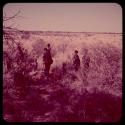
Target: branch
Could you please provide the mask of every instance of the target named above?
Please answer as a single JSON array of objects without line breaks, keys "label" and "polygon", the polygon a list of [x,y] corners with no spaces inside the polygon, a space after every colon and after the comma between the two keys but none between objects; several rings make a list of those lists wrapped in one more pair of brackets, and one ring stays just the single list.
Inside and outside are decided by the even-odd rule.
[{"label": "branch", "polygon": [[13,29],[15,27],[11,27],[16,24],[14,23],[10,24],[12,25],[6,26]]},{"label": "branch", "polygon": [[[20,9],[16,14],[10,17],[6,17],[5,15],[3,21],[7,21],[12,19],[16,17],[20,12]],[[6,16],[6,13],[5,14]]]}]

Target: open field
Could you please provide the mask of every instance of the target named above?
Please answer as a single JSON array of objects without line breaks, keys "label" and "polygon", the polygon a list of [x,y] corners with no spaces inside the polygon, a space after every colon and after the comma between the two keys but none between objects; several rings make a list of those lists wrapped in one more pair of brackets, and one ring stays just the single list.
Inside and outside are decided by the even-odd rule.
[{"label": "open field", "polygon": [[[10,121],[18,121],[51,122],[49,121],[55,122],[64,121],[71,122],[114,122],[119,121],[121,117],[122,107],[122,34],[114,33],[105,33],[83,32],[71,32],[31,31],[16,31],[5,29],[4,32],[3,50],[5,54],[3,61],[3,82],[3,116],[5,120]],[[50,80],[45,79],[43,72],[43,64],[42,60],[43,48],[49,43],[51,44],[53,63],[50,70]],[[78,72],[75,72],[72,67],[72,59],[75,48],[79,51],[79,55],[81,63],[81,66]],[[90,65],[89,70],[87,74],[87,79],[85,79],[84,70],[82,63],[82,57],[86,49],[88,50],[88,54],[90,58]],[[17,43],[21,44],[25,59],[24,63],[17,54]],[[64,75],[62,72],[62,65],[64,62],[66,65],[66,72]],[[6,61],[8,57],[12,66],[8,69]],[[16,63],[19,57],[20,63]],[[34,62],[37,61],[37,68]]]}]

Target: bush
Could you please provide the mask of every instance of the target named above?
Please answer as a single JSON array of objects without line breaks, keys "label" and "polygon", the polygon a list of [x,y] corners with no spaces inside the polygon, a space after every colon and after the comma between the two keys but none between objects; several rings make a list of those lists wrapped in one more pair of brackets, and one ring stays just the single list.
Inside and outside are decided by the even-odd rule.
[{"label": "bush", "polygon": [[24,31],[21,37],[23,39],[29,39],[30,37],[30,33],[28,31]]}]

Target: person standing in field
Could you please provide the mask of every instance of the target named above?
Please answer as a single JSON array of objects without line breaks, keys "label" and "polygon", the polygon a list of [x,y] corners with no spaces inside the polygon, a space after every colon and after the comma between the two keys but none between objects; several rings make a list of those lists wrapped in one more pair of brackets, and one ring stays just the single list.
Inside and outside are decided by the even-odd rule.
[{"label": "person standing in field", "polygon": [[90,63],[90,58],[88,54],[88,50],[86,49],[85,48],[85,52],[82,58],[83,67],[85,79],[86,77],[86,80],[88,75]]},{"label": "person standing in field", "polygon": [[78,51],[76,50],[75,50],[73,58],[73,66],[76,72],[77,70],[78,72],[80,65],[80,60],[78,55]]},{"label": "person standing in field", "polygon": [[47,47],[48,59],[50,66],[53,62],[53,60],[51,54],[51,49],[50,44],[47,44]]},{"label": "person standing in field", "polygon": [[49,75],[50,67],[53,62],[51,55],[50,49],[50,45],[49,43],[48,48],[44,48],[43,59],[44,66],[44,70],[45,76],[49,77]]}]

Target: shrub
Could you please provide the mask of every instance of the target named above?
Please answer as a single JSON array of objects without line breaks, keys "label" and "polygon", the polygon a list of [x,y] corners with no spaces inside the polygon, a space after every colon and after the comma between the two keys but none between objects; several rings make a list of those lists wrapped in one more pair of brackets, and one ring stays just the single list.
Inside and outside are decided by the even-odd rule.
[{"label": "shrub", "polygon": [[30,33],[28,31],[24,31],[21,37],[23,39],[29,39],[30,37]]}]

